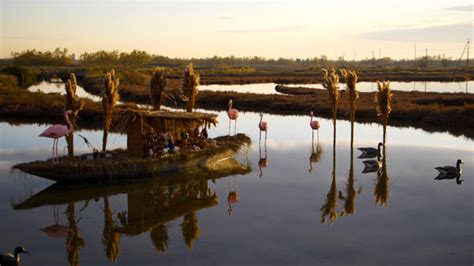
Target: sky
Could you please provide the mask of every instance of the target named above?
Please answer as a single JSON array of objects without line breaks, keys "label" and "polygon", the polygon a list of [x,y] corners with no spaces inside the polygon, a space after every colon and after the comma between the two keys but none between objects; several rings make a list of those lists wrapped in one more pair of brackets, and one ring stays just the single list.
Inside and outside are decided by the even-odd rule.
[{"label": "sky", "polygon": [[428,48],[428,55],[443,54],[449,57],[459,58],[468,38],[473,38],[473,6],[471,1],[458,0],[388,0],[344,1],[340,0],[284,1],[189,1],[178,0],[172,1],[94,0],[0,0],[0,58],[11,57],[11,53],[29,49],[52,50],[58,47],[67,48],[78,56],[82,53],[100,50],[116,50],[128,52],[136,49],[155,54],[181,58],[223,56],[259,56],[267,58],[308,58],[319,57],[323,54],[333,59],[343,56],[347,60],[371,58],[373,52],[375,57],[413,58],[416,50],[417,56],[423,56]]}]

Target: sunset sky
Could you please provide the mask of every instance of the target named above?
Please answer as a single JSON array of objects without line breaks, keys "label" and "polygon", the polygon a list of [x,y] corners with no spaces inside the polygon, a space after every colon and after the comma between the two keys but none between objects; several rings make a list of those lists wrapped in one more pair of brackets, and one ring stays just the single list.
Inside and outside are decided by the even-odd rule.
[{"label": "sunset sky", "polygon": [[429,54],[442,54],[458,58],[468,38],[472,38],[473,8],[471,1],[443,0],[383,1],[213,1],[131,1],[93,0],[80,1],[0,0],[1,30],[0,57],[10,57],[11,52],[29,49],[46,50],[63,47],[78,55],[86,51],[109,50],[130,51],[134,49],[144,50],[150,53],[174,57],[244,56],[260,56],[268,58],[310,58],[324,54],[332,59],[344,55],[347,60],[354,60],[354,50],[357,59],[379,55],[395,58],[413,58],[416,43],[418,56],[423,56],[427,47]]}]

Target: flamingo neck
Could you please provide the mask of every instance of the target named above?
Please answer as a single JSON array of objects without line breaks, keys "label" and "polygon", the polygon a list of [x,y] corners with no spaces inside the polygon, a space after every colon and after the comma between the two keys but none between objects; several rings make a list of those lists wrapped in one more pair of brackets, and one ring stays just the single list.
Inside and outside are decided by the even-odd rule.
[{"label": "flamingo neck", "polygon": [[260,122],[258,123],[261,123],[263,119],[263,116],[260,116]]},{"label": "flamingo neck", "polygon": [[71,133],[73,130],[73,126],[70,120],[69,119],[68,113],[65,113],[65,119],[68,126],[68,133]]}]

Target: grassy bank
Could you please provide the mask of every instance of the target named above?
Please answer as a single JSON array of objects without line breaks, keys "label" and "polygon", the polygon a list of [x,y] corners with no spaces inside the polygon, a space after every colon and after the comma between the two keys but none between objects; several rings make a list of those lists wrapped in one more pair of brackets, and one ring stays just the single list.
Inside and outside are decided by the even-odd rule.
[{"label": "grassy bank", "polygon": [[[455,135],[464,135],[474,139],[474,95],[459,93],[432,93],[396,91],[394,86],[394,94],[390,125],[403,126],[410,126],[431,131],[449,132]],[[201,91],[198,96],[196,102],[198,108],[214,110],[226,110],[229,97],[234,100],[235,107],[243,111],[254,111],[281,114],[294,114],[307,115],[312,110],[319,116],[331,118],[331,110],[325,90],[310,90],[286,88],[286,93],[296,95],[265,95],[245,93]],[[47,95],[30,93],[19,88],[14,88],[6,83],[11,82],[10,78],[2,78],[9,81],[0,86],[0,115],[12,117],[34,117],[41,118],[53,116],[60,117],[63,109],[63,97],[59,95]],[[149,70],[126,70],[118,73],[121,78],[120,92],[122,100],[142,104],[150,104],[148,83],[150,74]],[[97,95],[101,92],[103,85],[103,70],[98,69],[90,70],[85,69],[77,72],[78,83],[89,92]],[[361,93],[357,105],[356,122],[378,122],[376,115],[374,103],[374,92]],[[80,115],[83,120],[94,122],[102,119],[101,105],[87,100],[86,105]],[[167,93],[173,94],[177,97],[181,81],[173,72],[169,81]],[[343,95],[338,115],[342,119],[348,119],[347,96]],[[239,77],[233,77],[232,82],[240,81]],[[63,70],[64,74],[73,69]],[[172,106],[170,102],[164,105]]]}]

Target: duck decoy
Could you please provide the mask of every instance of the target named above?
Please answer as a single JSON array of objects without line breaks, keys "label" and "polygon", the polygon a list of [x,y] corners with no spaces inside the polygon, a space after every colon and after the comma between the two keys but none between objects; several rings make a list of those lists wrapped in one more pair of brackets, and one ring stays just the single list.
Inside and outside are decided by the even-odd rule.
[{"label": "duck decoy", "polygon": [[377,149],[371,147],[367,147],[357,148],[363,153],[357,158],[373,158],[381,155],[381,148],[383,145],[384,144],[380,142],[378,145]]},{"label": "duck decoy", "polygon": [[0,254],[0,265],[16,265],[20,260],[20,253],[29,253],[21,246],[15,247],[14,254],[8,253]]},{"label": "duck decoy", "polygon": [[458,184],[461,184],[463,180],[459,179],[462,174],[462,169],[460,165],[464,163],[463,159],[458,159],[456,165],[456,167],[452,166],[436,167],[434,168],[439,171],[439,173],[437,177],[435,177],[436,180],[451,179],[456,179]]}]

